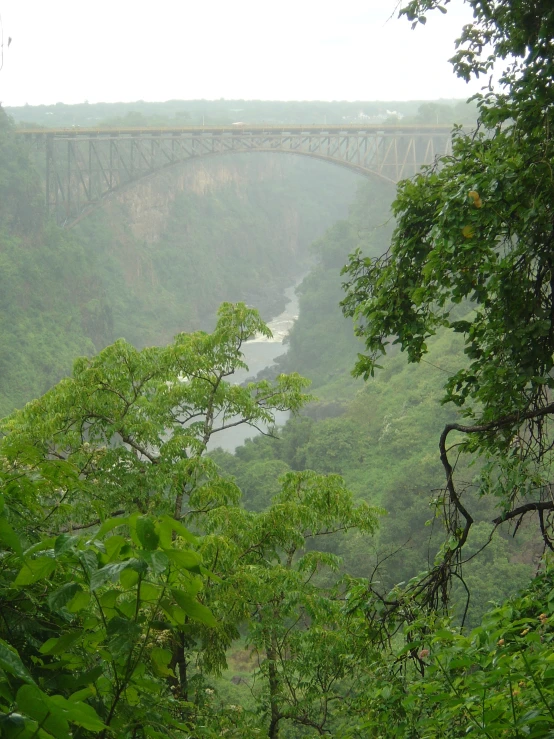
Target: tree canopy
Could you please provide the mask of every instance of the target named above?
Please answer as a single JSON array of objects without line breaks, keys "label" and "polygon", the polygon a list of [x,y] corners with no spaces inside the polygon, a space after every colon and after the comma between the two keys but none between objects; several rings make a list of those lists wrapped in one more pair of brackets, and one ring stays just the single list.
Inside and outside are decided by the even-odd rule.
[{"label": "tree canopy", "polygon": [[[426,340],[440,329],[462,334],[467,361],[445,383],[444,401],[456,404],[468,421],[446,425],[440,440],[440,453],[446,476],[445,507],[452,540],[447,560],[465,543],[473,519],[456,484],[454,449],[482,458],[481,492],[497,496],[500,511],[495,524],[536,511],[544,542],[552,549],[550,516],[554,506],[551,494],[554,343],[554,190],[551,121],[554,108],[553,63],[554,10],[550,2],[521,2],[517,0],[466,0],[473,10],[474,22],[463,27],[452,62],[456,73],[464,79],[492,75],[477,98],[480,120],[475,131],[454,130],[453,155],[443,157],[412,180],[401,182],[393,208],[397,221],[389,252],[375,260],[354,252],[345,270],[347,295],[342,309],[356,321],[356,331],[365,341],[366,352],[358,357],[355,373],[368,378],[391,343],[399,344],[412,363],[422,361],[427,350]],[[400,12],[416,25],[426,22],[426,14],[438,9],[446,13],[448,4],[430,0],[415,0],[404,5]]]}]

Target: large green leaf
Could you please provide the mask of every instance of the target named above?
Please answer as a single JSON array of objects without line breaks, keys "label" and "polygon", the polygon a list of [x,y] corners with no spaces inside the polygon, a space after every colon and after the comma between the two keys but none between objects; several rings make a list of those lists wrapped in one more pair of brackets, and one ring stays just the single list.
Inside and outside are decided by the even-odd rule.
[{"label": "large green leaf", "polygon": [[110,620],[107,625],[107,634],[111,637],[116,636],[136,638],[141,632],[140,626],[130,619],[122,618],[120,616],[116,616]]},{"label": "large green leaf", "polygon": [[162,676],[174,676],[173,670],[168,667],[172,657],[171,651],[163,648],[156,647],[151,650],[150,657],[157,673]]},{"label": "large green leaf", "polygon": [[198,541],[197,537],[192,534],[182,523],[167,515],[163,515],[161,519],[162,523],[161,527],[165,534],[173,532],[187,541],[191,544],[195,545]]},{"label": "large green leaf", "polygon": [[5,517],[0,517],[0,542],[6,545],[19,555],[21,556],[22,552],[22,548],[20,540],[18,536]]},{"label": "large green leaf", "polygon": [[81,586],[77,583],[73,582],[67,582],[60,589],[48,595],[48,606],[54,611],[62,609],[67,603],[73,599],[76,594],[82,590]]},{"label": "large green leaf", "polygon": [[72,600],[67,603],[66,608],[70,613],[76,613],[82,610],[88,606],[91,597],[90,593],[81,590],[76,593]]},{"label": "large green leaf", "polygon": [[[96,733],[106,728],[104,724],[94,709],[89,705],[78,700],[66,699],[62,696],[57,695],[51,697],[49,702],[63,710],[65,716],[70,722],[82,727],[87,730]],[[80,691],[81,695],[85,691]]]},{"label": "large green leaf", "polygon": [[62,654],[82,637],[83,633],[80,629],[79,631],[70,631],[57,638],[53,638],[49,639],[41,646],[39,651],[44,654],[51,655],[55,655]]},{"label": "large green leaf", "polygon": [[100,538],[114,529],[120,526],[128,524],[128,517],[114,517],[103,522],[96,536]]},{"label": "large green leaf", "polygon": [[165,549],[165,553],[171,562],[179,568],[199,572],[201,561],[200,556],[194,552],[189,550],[183,550]]},{"label": "large green leaf", "polygon": [[35,559],[25,560],[25,561],[14,582],[15,586],[23,586],[32,584],[50,576],[56,567],[56,561],[49,556],[44,556]]},{"label": "large green leaf", "polygon": [[20,711],[34,720],[56,739],[69,739],[73,736],[70,730],[69,723],[73,723],[89,731],[96,733],[106,728],[94,709],[90,706],[78,700],[68,700],[60,695],[48,696],[35,686],[27,686],[21,687],[17,694],[17,704]]},{"label": "large green leaf", "polygon": [[211,627],[217,627],[218,623],[209,608],[208,608],[200,603],[189,594],[183,591],[175,589],[172,589],[171,593],[179,607],[184,610],[187,615],[192,618]]},{"label": "large green leaf", "polygon": [[66,717],[62,708],[55,705],[48,698],[39,688],[34,685],[24,685],[18,691],[16,700],[18,708],[21,712],[35,721],[50,734],[58,739],[71,739],[70,727]]},{"label": "large green leaf", "polygon": [[133,558],[122,562],[110,563],[94,572],[91,578],[90,585],[91,591],[94,591],[109,581],[114,581],[119,578],[120,574],[127,569],[131,569],[140,572],[144,572],[147,567],[146,562]]},{"label": "large green leaf", "polygon": [[141,554],[141,558],[145,560],[155,574],[160,574],[166,570],[169,564],[169,560],[166,554],[161,551],[156,551],[152,552],[144,551]]},{"label": "large green leaf", "polygon": [[21,660],[16,650],[11,647],[8,643],[1,639],[0,640],[0,667],[6,672],[30,684],[34,683],[33,678]]},{"label": "large green leaf", "polygon": [[136,521],[136,529],[137,535],[142,546],[149,551],[153,551],[158,547],[159,541],[159,537],[156,531],[154,523],[151,518],[144,516],[140,516]]},{"label": "large green leaf", "polygon": [[54,546],[54,550],[56,557],[60,556],[70,549],[78,541],[79,537],[66,534],[62,534],[56,538]]}]

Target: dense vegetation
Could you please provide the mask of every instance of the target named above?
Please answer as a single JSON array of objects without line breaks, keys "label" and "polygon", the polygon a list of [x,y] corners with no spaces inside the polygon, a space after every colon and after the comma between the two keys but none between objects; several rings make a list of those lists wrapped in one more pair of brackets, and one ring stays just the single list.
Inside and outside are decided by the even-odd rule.
[{"label": "dense vegetation", "polygon": [[[237,450],[235,455],[219,452],[212,456],[224,470],[233,476],[242,491],[245,505],[254,510],[264,510],[278,490],[277,476],[286,472],[309,469],[342,475],[356,497],[387,510],[370,547],[351,538],[340,545],[346,571],[365,577],[378,565],[375,575],[385,589],[425,571],[445,536],[440,525],[440,497],[436,493],[443,485],[443,471],[437,450],[438,440],[444,425],[457,419],[456,411],[441,404],[445,376],[456,371],[463,361],[461,340],[443,331],[429,341],[429,354],[420,366],[407,364],[402,353],[393,353],[384,360],[382,370],[365,384],[347,376],[363,347],[336,306],[342,297],[340,267],[357,247],[378,257],[385,251],[392,229],[392,217],[387,213],[393,193],[377,183],[367,183],[361,188],[348,219],[338,223],[312,246],[319,259],[316,266],[300,287],[300,315],[291,332],[288,353],[280,358],[277,371],[297,371],[313,379],[311,389],[318,399],[305,409],[302,418],[292,420],[278,433],[278,438],[258,437]],[[481,556],[464,565],[464,578],[471,586],[472,597],[465,621],[475,626],[492,601],[500,602],[523,586],[530,578],[542,544],[525,528],[514,541],[507,526]],[[476,526],[467,544],[473,554],[486,542],[493,527],[489,524],[498,514],[494,500],[479,498],[477,468],[460,456],[456,468],[475,509]],[[455,590],[453,609],[459,619],[464,613],[467,593],[459,585]]]},{"label": "dense vegetation", "polygon": [[3,351],[0,355],[0,416],[44,392],[70,370],[74,357],[94,353],[121,336],[138,346],[169,341],[178,331],[213,327],[218,305],[224,300],[248,299],[268,318],[282,310],[283,292],[307,266],[307,245],[345,211],[358,179],[346,170],[330,171],[323,163],[260,154],[227,159],[219,172],[217,161],[194,163],[159,177],[109,203],[69,232],[44,221],[44,194],[39,170],[33,163],[33,155],[14,134],[9,118],[0,111],[1,196],[0,201],[0,291]]},{"label": "dense vegetation", "polygon": [[[554,737],[553,572],[548,550],[536,569],[541,549],[552,550],[551,431],[553,369],[552,158],[548,121],[552,110],[554,12],[547,2],[469,0],[476,22],[464,28],[454,64],[461,76],[491,71],[490,43],[498,60],[510,59],[498,93],[479,97],[480,129],[474,136],[458,134],[453,154],[400,187],[392,207],[395,223],[385,214],[391,194],[371,183],[362,189],[349,217],[334,226],[313,247],[319,263],[301,288],[301,314],[277,376],[234,386],[231,376],[244,366],[242,347],[256,333],[269,334],[258,313],[242,304],[223,303],[213,332],[179,333],[168,346],[139,349],[122,340],[75,363],[72,375],[2,422],[0,469],[0,733],[13,739],[246,737],[291,738],[313,736],[442,739]],[[48,232],[49,224],[32,223],[34,188],[19,167],[7,136],[6,147],[21,194],[4,213],[6,235],[16,231],[20,250],[33,244],[24,233]],[[205,451],[221,432],[234,425],[271,426],[273,414],[284,409],[295,417],[275,438],[260,436],[233,454]],[[411,0],[402,11],[416,25],[439,6],[436,0]],[[339,268],[347,260],[343,313],[355,319],[357,337],[344,332],[347,322],[331,304],[341,297]],[[297,369],[314,374],[315,405]],[[358,380],[341,379],[352,362]],[[504,530],[512,521],[516,541]]]}]

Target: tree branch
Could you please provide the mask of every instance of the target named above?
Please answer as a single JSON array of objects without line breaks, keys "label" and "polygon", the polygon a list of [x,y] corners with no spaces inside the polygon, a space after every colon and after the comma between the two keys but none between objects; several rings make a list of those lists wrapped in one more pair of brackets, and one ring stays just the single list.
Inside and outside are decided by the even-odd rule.
[{"label": "tree branch", "polygon": [[[102,524],[104,519],[97,518],[92,521],[85,524],[71,524],[58,530],[58,533],[67,533],[71,531],[86,529],[97,525]],[[113,518],[124,515],[126,512],[123,508],[112,513],[108,518]]]}]

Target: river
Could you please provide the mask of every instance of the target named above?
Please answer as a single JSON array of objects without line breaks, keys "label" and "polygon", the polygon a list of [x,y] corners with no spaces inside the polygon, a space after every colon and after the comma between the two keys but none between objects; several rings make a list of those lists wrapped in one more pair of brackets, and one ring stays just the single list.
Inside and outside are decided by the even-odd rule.
[{"label": "river", "polygon": [[[267,323],[273,335],[272,339],[262,338],[254,338],[243,345],[244,358],[249,370],[238,370],[233,377],[236,384],[244,382],[248,378],[255,377],[259,372],[275,363],[275,359],[286,351],[286,345],[282,344],[298,315],[299,303],[295,290],[300,281],[283,292],[288,301],[284,311],[278,316]],[[216,434],[209,443],[208,449],[222,448],[227,451],[232,453],[249,438],[256,436],[260,433],[250,425],[244,424]],[[286,411],[277,411],[275,416],[276,425],[283,425],[288,420],[290,413]]]}]

